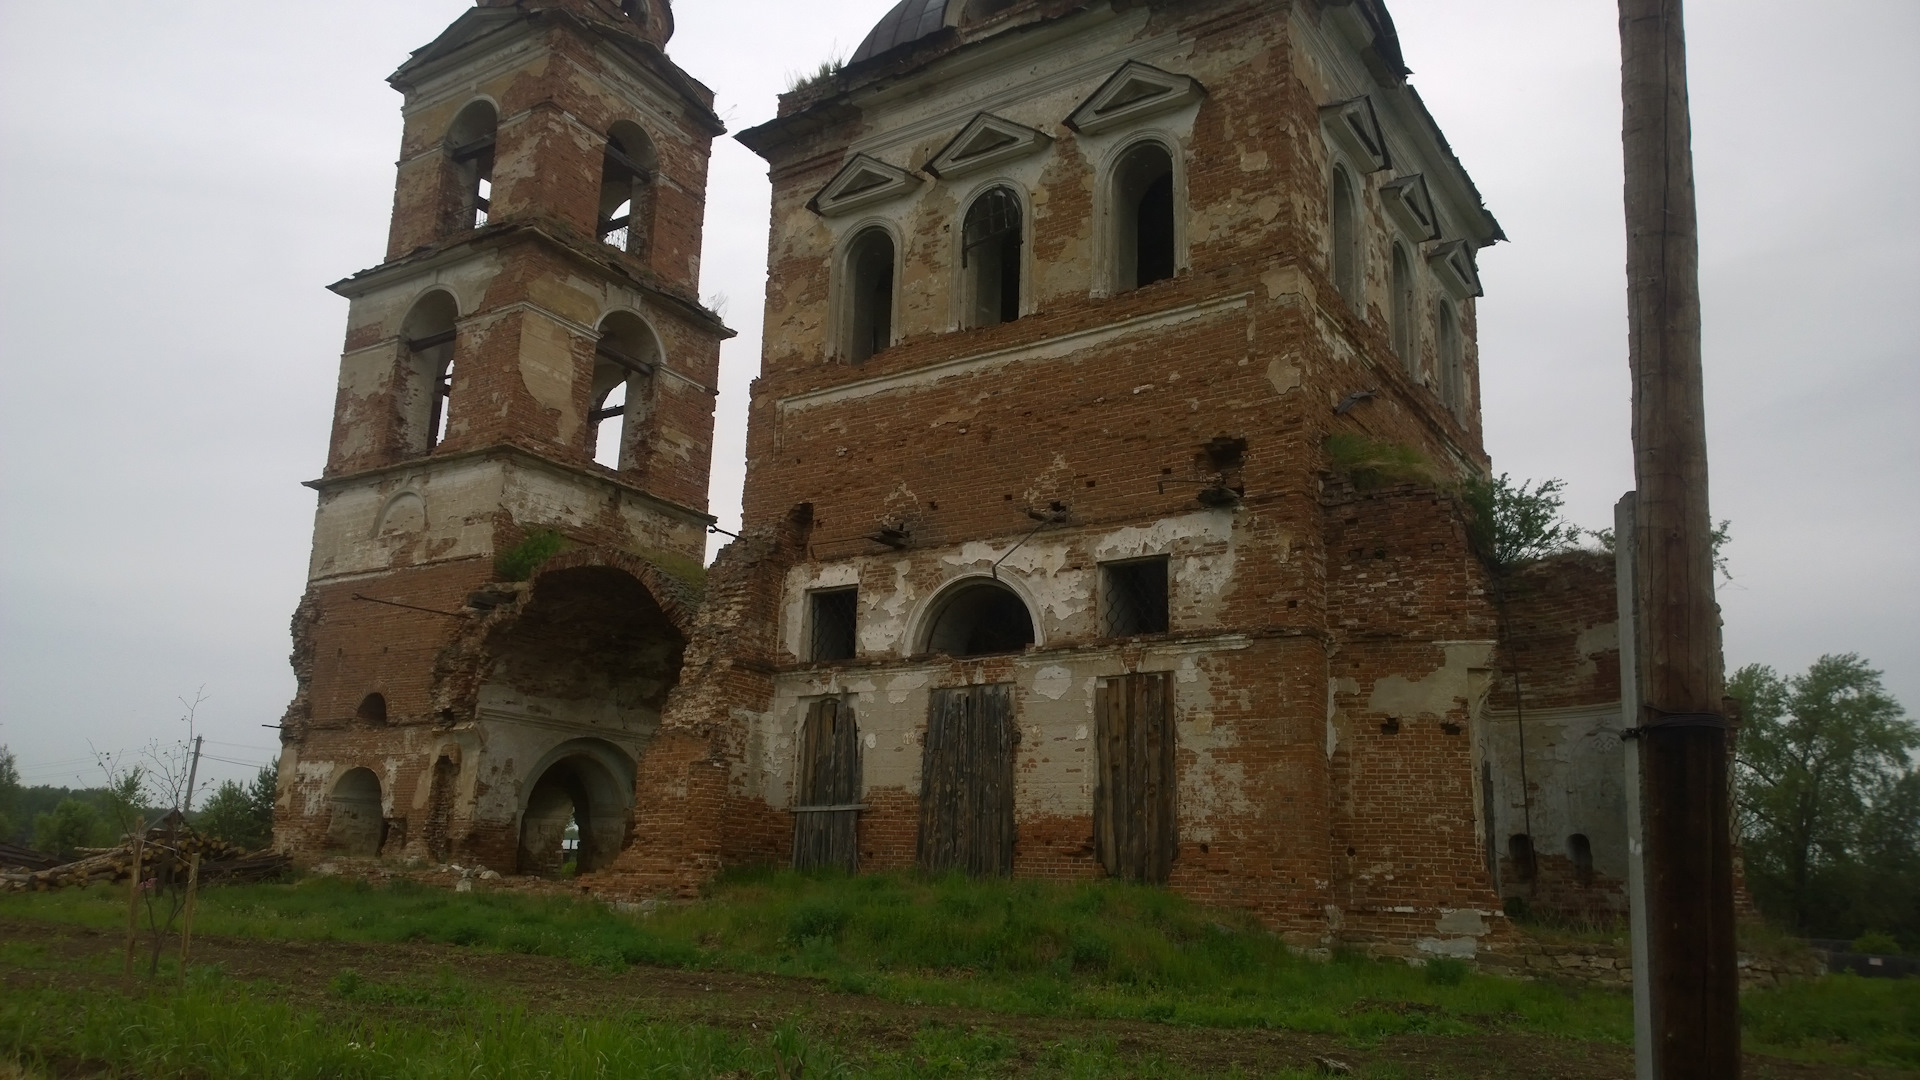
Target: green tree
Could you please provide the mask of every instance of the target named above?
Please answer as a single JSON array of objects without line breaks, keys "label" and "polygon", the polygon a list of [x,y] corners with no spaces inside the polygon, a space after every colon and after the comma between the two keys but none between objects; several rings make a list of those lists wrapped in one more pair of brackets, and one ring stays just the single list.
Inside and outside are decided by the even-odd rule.
[{"label": "green tree", "polygon": [[19,812],[21,789],[16,759],[8,747],[0,744],[0,841],[11,842],[15,839],[17,827],[14,816]]},{"label": "green tree", "polygon": [[1521,563],[1551,555],[1577,545],[1583,530],[1562,518],[1564,481],[1556,478],[1538,482],[1522,481],[1516,486],[1508,473],[1487,480],[1471,479],[1462,487],[1462,495],[1470,512],[1470,539],[1482,560],[1495,570],[1504,570]]},{"label": "green tree", "polygon": [[277,782],[277,766],[270,765],[261,769],[253,780],[245,786],[230,780],[222,782],[196,815],[195,829],[249,850],[257,850],[271,845],[273,804]]},{"label": "green tree", "polygon": [[34,822],[34,848],[47,854],[69,860],[77,857],[77,848],[106,846],[113,830],[93,803],[73,798],[65,798],[51,811],[37,815]]},{"label": "green tree", "polygon": [[1881,674],[1856,654],[1822,656],[1804,674],[1784,677],[1764,665],[1743,666],[1729,681],[1728,693],[1741,703],[1742,727],[1738,738],[1736,788],[1749,887],[1761,908],[1796,931],[1817,936],[1850,938],[1869,930],[1889,931],[1910,942],[1920,941],[1920,855],[1920,783],[1910,755],[1920,747],[1920,730],[1882,685]]}]

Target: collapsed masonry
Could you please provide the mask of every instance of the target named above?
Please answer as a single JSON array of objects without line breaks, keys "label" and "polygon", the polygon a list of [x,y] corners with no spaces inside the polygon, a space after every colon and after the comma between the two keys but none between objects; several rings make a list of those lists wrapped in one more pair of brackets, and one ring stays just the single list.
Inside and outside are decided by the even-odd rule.
[{"label": "collapsed masonry", "polygon": [[[1618,810],[1618,667],[1610,572],[1572,557],[1529,569],[1495,601],[1449,488],[1489,466],[1480,444],[1473,253],[1502,235],[1406,78],[1392,24],[1379,0],[901,0],[844,68],[783,96],[778,118],[739,136],[770,163],[774,204],[761,376],[752,389],[743,536],[700,571],[719,341],[731,333],[696,297],[712,95],[664,56],[673,18],[665,0],[494,0],[470,11],[394,75],[408,117],[388,261],[334,287],[353,303],[308,593],[294,619],[299,692],[285,721],[278,839],[300,854],[404,855],[550,874],[570,859],[584,887],[611,895],[684,891],[740,861],[1145,880],[1252,911],[1289,936],[1470,955],[1496,926],[1502,892],[1585,913],[1616,909],[1625,856]],[[552,534],[563,549],[516,583],[508,569]]]}]

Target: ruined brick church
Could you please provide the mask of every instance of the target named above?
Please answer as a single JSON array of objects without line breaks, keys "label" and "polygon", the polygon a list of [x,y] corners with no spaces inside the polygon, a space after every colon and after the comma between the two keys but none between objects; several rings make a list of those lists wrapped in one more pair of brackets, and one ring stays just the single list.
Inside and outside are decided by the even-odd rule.
[{"label": "ruined brick church", "polygon": [[784,94],[777,117],[736,136],[768,162],[773,195],[761,373],[751,391],[743,533],[702,568],[720,343],[732,333],[697,293],[714,97],[666,55],[674,18],[667,0],[482,0],[391,76],[406,102],[395,205],[385,262],[333,285],[351,304],[306,593],[293,619],[298,693],[285,718],[277,840],[303,857],[405,857],[575,878],[599,896],[686,893],[724,867],[749,862],[1141,880],[1247,910],[1299,941],[1407,942],[1467,955],[1495,925],[1503,893],[1616,909],[1625,856],[1618,792],[1591,762],[1620,726],[1610,566],[1560,560],[1502,607],[1470,545],[1456,486],[1488,471],[1479,411],[1475,252],[1504,237],[1417,94],[1382,0],[900,0],[843,66]]}]

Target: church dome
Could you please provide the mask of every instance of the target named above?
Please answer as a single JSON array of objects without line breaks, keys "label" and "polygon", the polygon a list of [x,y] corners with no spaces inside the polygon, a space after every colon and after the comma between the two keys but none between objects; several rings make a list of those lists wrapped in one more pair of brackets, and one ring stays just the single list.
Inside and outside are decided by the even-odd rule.
[{"label": "church dome", "polygon": [[1018,0],[902,0],[876,24],[848,62],[857,63],[933,36],[946,28],[959,27],[993,15],[1012,6]]},{"label": "church dome", "polygon": [[856,63],[933,35],[948,26],[947,8],[959,6],[952,0],[899,0],[898,4],[884,15],[854,53],[849,62]]}]

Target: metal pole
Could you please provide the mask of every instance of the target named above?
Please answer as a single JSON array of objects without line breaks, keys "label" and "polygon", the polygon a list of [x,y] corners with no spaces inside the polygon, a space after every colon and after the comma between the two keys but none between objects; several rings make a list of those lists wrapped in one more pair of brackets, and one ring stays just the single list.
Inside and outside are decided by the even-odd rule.
[{"label": "metal pole", "polygon": [[1714,601],[1700,342],[1697,227],[1681,0],[1620,0],[1629,325],[1636,483],[1635,559],[1642,710],[1640,728],[1653,1058],[1659,1080],[1738,1078],[1740,1069],[1728,755],[1718,608]]}]

